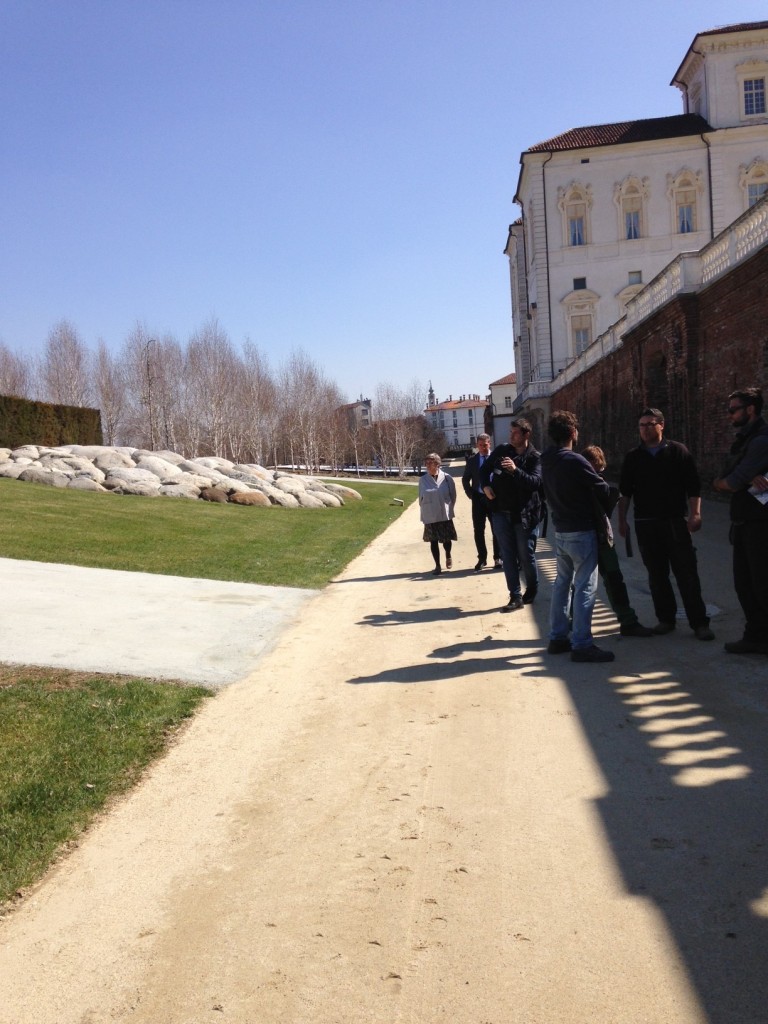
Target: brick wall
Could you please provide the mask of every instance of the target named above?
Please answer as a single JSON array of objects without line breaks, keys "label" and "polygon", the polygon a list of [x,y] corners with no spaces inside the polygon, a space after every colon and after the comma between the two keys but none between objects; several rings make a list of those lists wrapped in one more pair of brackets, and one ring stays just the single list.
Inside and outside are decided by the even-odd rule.
[{"label": "brick wall", "polygon": [[666,436],[687,445],[696,459],[705,488],[718,473],[733,436],[725,411],[727,394],[738,387],[761,386],[768,403],[768,246],[696,295],[680,295],[624,336],[622,347],[551,395],[551,409],[565,408],[575,411],[580,421],[579,448],[592,442],[604,448],[609,465],[609,476],[616,476],[624,453],[638,443],[637,419],[645,405],[660,407],[666,417]]}]

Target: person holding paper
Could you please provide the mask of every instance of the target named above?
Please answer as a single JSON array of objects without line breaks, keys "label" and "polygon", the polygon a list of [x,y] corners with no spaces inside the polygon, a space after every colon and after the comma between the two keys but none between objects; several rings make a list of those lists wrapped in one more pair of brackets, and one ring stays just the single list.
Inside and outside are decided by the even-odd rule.
[{"label": "person holding paper", "polygon": [[737,433],[722,473],[712,484],[718,491],[731,493],[730,509],[734,588],[745,615],[744,633],[740,640],[725,643],[725,652],[737,654],[755,653],[768,655],[768,502],[768,478],[768,426],[762,416],[763,398],[760,388],[752,387],[732,392],[728,398],[727,412]]}]

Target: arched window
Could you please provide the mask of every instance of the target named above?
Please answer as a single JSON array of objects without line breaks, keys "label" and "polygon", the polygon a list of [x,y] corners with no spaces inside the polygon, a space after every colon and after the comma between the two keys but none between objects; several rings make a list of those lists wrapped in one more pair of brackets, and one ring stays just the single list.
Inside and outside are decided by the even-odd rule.
[{"label": "arched window", "polygon": [[635,240],[645,236],[647,232],[646,219],[646,205],[648,197],[648,180],[631,176],[615,186],[614,193],[614,199],[619,215],[619,239]]},{"label": "arched window", "polygon": [[684,234],[699,231],[699,198],[703,193],[704,189],[701,175],[685,168],[676,175],[667,175],[667,193],[670,203],[673,233]]},{"label": "arched window", "polygon": [[565,246],[582,246],[588,244],[591,240],[590,212],[592,205],[592,193],[591,186],[573,182],[566,187],[558,189],[558,204],[562,217],[563,242]]},{"label": "arched window", "polygon": [[749,208],[759,201],[768,191],[768,162],[756,158],[748,167],[742,165],[740,169],[740,185],[743,194],[745,210]]}]

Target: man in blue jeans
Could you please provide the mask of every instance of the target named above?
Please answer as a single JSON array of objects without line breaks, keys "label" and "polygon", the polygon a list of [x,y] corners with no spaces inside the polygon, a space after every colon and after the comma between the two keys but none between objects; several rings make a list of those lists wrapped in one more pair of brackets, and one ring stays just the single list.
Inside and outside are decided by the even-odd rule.
[{"label": "man in blue jeans", "polygon": [[[540,454],[530,442],[532,425],[525,419],[516,419],[510,425],[510,443],[497,446],[481,468],[480,479],[491,512],[493,533],[498,543],[510,599],[502,611],[515,611],[534,601],[538,587],[538,572],[535,559],[536,541],[536,529],[541,518],[541,471]],[[520,575],[521,571],[526,585],[525,594],[521,590]]]},{"label": "man in blue jeans", "polygon": [[[615,655],[594,645],[591,631],[591,621],[597,592],[598,570],[598,539],[596,529],[596,507],[608,512],[610,496],[609,486],[586,459],[572,450],[578,439],[578,420],[571,411],[555,411],[549,419],[548,432],[554,444],[541,456],[544,492],[555,531],[556,563],[557,573],[552,593],[548,652],[554,654],[571,652],[571,660],[577,662],[611,662]],[[569,639],[569,606],[572,600],[572,633]]]}]

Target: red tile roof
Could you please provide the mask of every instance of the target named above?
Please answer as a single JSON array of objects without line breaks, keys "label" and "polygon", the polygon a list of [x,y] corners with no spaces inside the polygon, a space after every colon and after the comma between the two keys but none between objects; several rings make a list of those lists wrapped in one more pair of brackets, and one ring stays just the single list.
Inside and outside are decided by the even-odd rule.
[{"label": "red tile roof", "polygon": [[427,407],[426,411],[429,412],[443,410],[466,409],[484,407],[488,404],[485,400],[466,399],[464,400],[452,400],[440,402],[434,405]]},{"label": "red tile roof", "polygon": [[507,385],[516,383],[516,373],[511,373],[490,383],[489,387]]},{"label": "red tile roof", "polygon": [[713,130],[707,121],[698,114],[684,114],[663,117],[576,128],[530,147],[526,152],[548,152],[569,150],[675,138],[701,134]]},{"label": "red tile roof", "polygon": [[750,22],[725,26],[704,31],[697,33],[696,39],[703,36],[731,33],[742,31],[757,30],[768,28],[768,21],[762,21],[758,22]]}]

